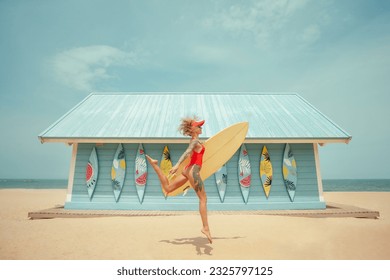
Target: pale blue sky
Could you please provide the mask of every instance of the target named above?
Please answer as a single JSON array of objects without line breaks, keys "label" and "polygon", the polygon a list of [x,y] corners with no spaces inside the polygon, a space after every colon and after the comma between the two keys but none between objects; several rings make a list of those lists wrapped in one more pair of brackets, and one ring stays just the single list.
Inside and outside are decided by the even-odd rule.
[{"label": "pale blue sky", "polygon": [[34,1],[0,0],[0,128],[1,132],[0,161],[0,178],[67,178],[71,153],[71,148],[63,144],[40,144],[36,136],[85,97],[92,91],[216,91],[297,92],[354,137],[349,144],[330,144],[320,148],[321,171],[324,178],[390,178],[389,150],[390,134],[388,107],[390,103],[389,84],[390,62],[390,1],[343,0],[333,1],[280,0],[244,1],[87,1],[83,0],[67,1],[40,0]]}]

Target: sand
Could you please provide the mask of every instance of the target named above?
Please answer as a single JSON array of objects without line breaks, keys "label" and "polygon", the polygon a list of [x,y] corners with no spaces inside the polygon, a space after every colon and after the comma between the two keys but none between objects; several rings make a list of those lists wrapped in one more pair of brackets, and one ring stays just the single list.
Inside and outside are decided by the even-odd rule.
[{"label": "sand", "polygon": [[307,260],[326,260],[330,259],[341,260],[369,260],[390,259],[390,192],[375,193],[371,192],[333,192],[325,193],[325,201],[339,203],[380,211],[380,219],[352,218],[316,218],[256,215],[209,215],[209,221],[214,241],[211,245],[200,232],[201,224],[199,215],[144,217],[66,218],[61,218],[42,220],[28,220],[28,212],[45,209],[64,204],[66,194],[66,190],[46,190],[0,189],[0,260],[64,260],[73,259],[78,260],[123,259],[146,260],[171,259],[191,260],[256,259],[278,260],[282,259]]}]

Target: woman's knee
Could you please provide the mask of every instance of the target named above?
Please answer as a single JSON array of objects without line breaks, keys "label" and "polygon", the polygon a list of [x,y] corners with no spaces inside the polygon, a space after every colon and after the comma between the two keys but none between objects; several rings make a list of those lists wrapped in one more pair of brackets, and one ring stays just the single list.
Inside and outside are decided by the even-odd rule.
[{"label": "woman's knee", "polygon": [[200,176],[200,170],[198,166],[196,164],[193,169],[193,174],[192,174],[194,185],[194,187],[195,191],[200,192],[204,192],[204,185],[203,181]]},{"label": "woman's knee", "polygon": [[205,192],[204,191],[200,191],[199,193],[198,191],[198,196],[200,203],[207,203],[207,196]]}]

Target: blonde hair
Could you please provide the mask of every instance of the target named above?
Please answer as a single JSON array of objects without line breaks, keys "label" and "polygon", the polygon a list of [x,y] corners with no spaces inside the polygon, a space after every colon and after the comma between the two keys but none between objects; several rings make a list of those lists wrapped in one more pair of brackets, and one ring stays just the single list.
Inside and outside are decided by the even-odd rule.
[{"label": "blonde hair", "polygon": [[178,129],[183,135],[187,136],[191,136],[193,127],[192,128],[192,124],[194,121],[198,121],[199,118],[196,116],[191,117],[186,117],[181,119],[181,123]]}]

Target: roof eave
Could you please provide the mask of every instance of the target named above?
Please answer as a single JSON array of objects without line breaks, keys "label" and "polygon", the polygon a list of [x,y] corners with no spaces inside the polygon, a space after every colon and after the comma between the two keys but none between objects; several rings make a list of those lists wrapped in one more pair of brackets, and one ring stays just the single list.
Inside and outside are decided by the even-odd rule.
[{"label": "roof eave", "polygon": [[245,143],[315,143],[323,145],[325,144],[332,143],[343,143],[347,144],[351,141],[352,137],[342,138],[302,138],[296,137],[298,138],[246,138]]},{"label": "roof eave", "polygon": [[[121,137],[103,138],[87,138],[89,137],[81,138],[57,137],[46,137],[38,136],[41,143],[69,143],[151,143],[161,144],[170,143],[188,143],[188,138],[131,138],[127,137],[119,138]],[[347,144],[351,141],[352,137],[342,138],[279,138],[255,138],[247,137],[244,142],[247,143],[315,143],[323,145],[330,143],[345,143]],[[205,140],[208,138],[201,138],[201,140]]]}]

